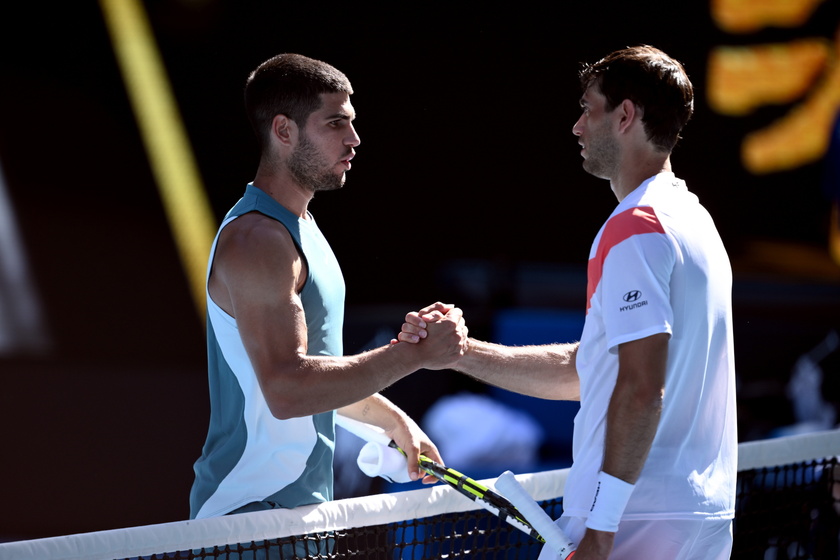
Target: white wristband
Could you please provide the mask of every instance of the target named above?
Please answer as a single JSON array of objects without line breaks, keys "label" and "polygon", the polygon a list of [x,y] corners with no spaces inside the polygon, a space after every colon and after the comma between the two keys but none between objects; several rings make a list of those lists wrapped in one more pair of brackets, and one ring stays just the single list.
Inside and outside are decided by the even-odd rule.
[{"label": "white wristband", "polygon": [[598,475],[596,491],[592,506],[585,527],[596,530],[610,532],[616,532],[622,515],[635,486],[601,471]]}]

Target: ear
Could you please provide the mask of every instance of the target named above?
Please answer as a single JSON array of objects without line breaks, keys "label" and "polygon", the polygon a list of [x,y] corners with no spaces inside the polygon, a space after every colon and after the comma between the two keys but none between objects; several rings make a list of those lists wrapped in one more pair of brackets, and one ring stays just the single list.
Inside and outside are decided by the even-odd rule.
[{"label": "ear", "polygon": [[298,131],[297,124],[287,116],[283,114],[278,114],[274,116],[271,125],[271,137],[285,146],[292,146],[297,140]]},{"label": "ear", "polygon": [[624,99],[615,110],[618,112],[619,120],[619,132],[626,132],[637,119],[641,122],[642,113],[640,108],[628,99]]}]

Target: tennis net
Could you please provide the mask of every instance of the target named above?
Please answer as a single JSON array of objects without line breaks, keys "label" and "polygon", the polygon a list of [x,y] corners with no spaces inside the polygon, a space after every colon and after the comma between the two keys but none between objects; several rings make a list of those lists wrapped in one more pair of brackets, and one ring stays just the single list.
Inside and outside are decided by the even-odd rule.
[{"label": "tennis net", "polygon": [[[289,510],[276,510],[200,520],[178,522],[0,544],[0,560],[86,560],[145,559],[149,560],[315,558],[409,559],[454,558],[515,560],[537,558],[541,544],[483,509],[449,487],[440,485],[428,488],[341,500]],[[733,559],[837,559],[840,510],[840,430],[836,430],[740,444],[739,449],[739,471]],[[524,488],[555,519],[562,511],[562,497],[568,469],[560,469],[516,476]],[[479,481],[492,488],[493,480]]]}]

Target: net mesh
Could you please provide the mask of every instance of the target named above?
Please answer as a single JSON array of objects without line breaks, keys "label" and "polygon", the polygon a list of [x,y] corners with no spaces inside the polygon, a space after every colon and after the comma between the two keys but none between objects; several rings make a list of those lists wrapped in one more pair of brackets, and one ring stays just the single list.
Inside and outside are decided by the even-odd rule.
[{"label": "net mesh", "polygon": [[[134,559],[165,560],[207,559],[246,560],[306,558],[424,559],[443,558],[498,559],[536,559],[542,546],[537,541],[489,513],[450,488],[440,485],[431,488],[342,500],[288,510],[271,511],[0,544],[0,560],[111,560]],[[840,511],[840,430],[740,444],[733,558],[766,560],[839,559]],[[553,519],[560,516],[567,469],[520,475],[516,478]],[[492,479],[480,482],[492,487]]]}]

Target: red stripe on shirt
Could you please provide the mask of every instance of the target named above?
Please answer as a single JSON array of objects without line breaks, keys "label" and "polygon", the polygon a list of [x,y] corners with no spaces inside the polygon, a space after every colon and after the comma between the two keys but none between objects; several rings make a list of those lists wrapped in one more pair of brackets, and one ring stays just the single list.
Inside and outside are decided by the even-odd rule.
[{"label": "red stripe on shirt", "polygon": [[591,299],[602,277],[604,261],[612,248],[634,235],[649,233],[665,233],[665,232],[652,207],[635,207],[620,213],[608,220],[600,239],[594,257],[589,260],[587,271],[587,299],[586,312],[591,306]]}]

